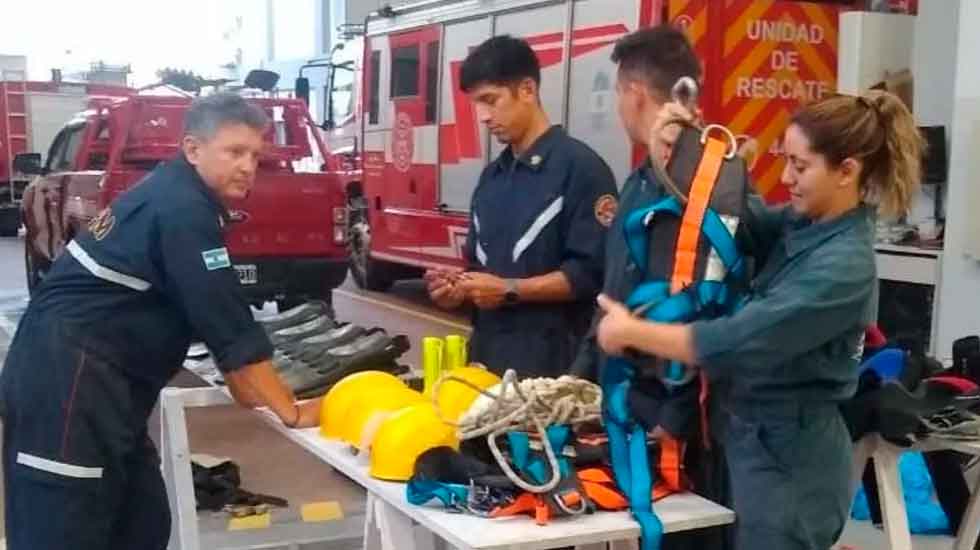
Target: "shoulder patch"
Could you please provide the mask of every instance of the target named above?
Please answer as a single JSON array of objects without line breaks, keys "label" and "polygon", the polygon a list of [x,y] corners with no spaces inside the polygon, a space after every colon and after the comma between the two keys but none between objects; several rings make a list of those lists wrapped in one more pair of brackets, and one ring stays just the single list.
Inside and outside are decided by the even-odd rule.
[{"label": "shoulder patch", "polygon": [[107,207],[101,211],[98,215],[89,222],[88,228],[96,241],[100,241],[104,239],[112,229],[115,223],[115,218],[110,208]]},{"label": "shoulder patch", "polygon": [[616,215],[618,208],[618,203],[616,198],[611,194],[606,194],[599,197],[594,204],[594,213],[597,221],[604,227],[610,227]]},{"label": "shoulder patch", "polygon": [[201,252],[205,267],[209,271],[231,267],[231,264],[227,249],[226,247],[212,249]]}]

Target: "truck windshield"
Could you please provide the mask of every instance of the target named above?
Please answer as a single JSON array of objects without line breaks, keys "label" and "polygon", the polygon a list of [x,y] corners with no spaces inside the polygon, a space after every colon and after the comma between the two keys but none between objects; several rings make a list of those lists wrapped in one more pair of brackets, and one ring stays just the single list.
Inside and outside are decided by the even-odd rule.
[{"label": "truck windshield", "polygon": [[321,172],[324,161],[324,157],[314,133],[317,131],[307,111],[294,105],[287,107],[280,105],[276,105],[271,108],[271,118],[273,122],[272,135],[266,137],[272,141],[266,152],[266,156],[279,161],[288,161],[293,171],[299,173]]},{"label": "truck windshield", "polygon": [[343,125],[353,112],[354,106],[354,73],[352,69],[349,65],[335,65],[333,69],[330,105],[332,109],[332,122],[337,126]]}]

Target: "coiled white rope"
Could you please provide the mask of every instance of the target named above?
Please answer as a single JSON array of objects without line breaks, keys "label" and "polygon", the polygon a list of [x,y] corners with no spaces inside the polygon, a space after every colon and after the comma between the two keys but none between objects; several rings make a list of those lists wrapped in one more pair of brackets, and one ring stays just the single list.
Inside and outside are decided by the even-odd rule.
[{"label": "coiled white rope", "polygon": [[[554,424],[567,424],[574,425],[601,419],[601,388],[592,382],[572,376],[562,376],[558,378],[532,378],[518,381],[517,372],[511,369],[506,371],[497,392],[484,390],[464,379],[449,374],[438,381],[432,393],[437,413],[444,422],[457,427],[459,438],[465,440],[486,436],[490,450],[507,477],[517,486],[532,493],[544,493],[552,490],[562,481],[556,453],[549,441],[545,427]],[[513,470],[495,442],[498,437],[511,431],[525,431],[539,434],[552,474],[551,480],[541,485],[535,485],[524,480]],[[446,419],[439,410],[438,403],[439,389],[446,383],[460,383],[478,392],[487,399],[479,398],[458,423]]]}]

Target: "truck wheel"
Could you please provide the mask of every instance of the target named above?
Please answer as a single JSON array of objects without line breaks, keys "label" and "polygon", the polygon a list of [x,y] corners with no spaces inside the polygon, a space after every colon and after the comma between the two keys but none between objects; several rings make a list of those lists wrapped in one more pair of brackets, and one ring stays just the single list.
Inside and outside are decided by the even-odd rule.
[{"label": "truck wheel", "polygon": [[362,209],[352,209],[349,217],[348,248],[350,256],[350,271],[358,287],[367,290],[383,292],[391,288],[394,282],[393,271],[393,266],[384,262],[372,259],[370,255],[371,231],[368,221],[366,211]]},{"label": "truck wheel", "polygon": [[15,207],[0,207],[0,237],[17,237],[21,225],[20,212],[19,208]]}]

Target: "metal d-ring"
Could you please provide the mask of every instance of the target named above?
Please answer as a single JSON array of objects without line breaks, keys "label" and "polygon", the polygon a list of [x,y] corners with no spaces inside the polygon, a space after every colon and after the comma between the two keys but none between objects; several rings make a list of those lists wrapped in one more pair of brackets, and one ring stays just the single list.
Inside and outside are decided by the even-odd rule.
[{"label": "metal d-ring", "polygon": [[683,76],[676,81],[671,91],[672,100],[688,109],[695,109],[698,101],[699,89],[697,82],[691,76]]},{"label": "metal d-ring", "polygon": [[724,133],[728,140],[730,146],[728,151],[725,156],[725,160],[730,160],[736,155],[738,148],[737,140],[732,132],[725,126],[718,124],[710,124],[705,126],[701,133],[700,141],[702,145],[706,144],[709,135],[712,130],[718,130]]}]

